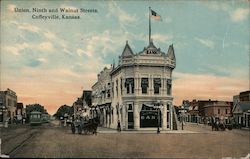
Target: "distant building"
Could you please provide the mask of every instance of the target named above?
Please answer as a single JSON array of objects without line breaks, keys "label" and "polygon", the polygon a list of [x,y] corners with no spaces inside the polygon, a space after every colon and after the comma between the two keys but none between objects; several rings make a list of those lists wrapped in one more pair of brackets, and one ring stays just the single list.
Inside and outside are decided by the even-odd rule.
[{"label": "distant building", "polygon": [[91,97],[92,95],[92,91],[90,90],[83,90],[83,92],[81,98],[83,101],[83,105],[86,106],[84,105],[88,106],[91,106],[92,105],[92,101]]},{"label": "distant building", "polygon": [[187,113],[188,117],[187,121],[192,122],[196,122],[194,123],[200,122],[198,123],[204,122],[204,121],[206,117],[217,116],[221,116],[227,113],[226,117],[230,116],[231,115],[232,107],[233,103],[228,101],[224,101],[212,100],[211,99],[207,100],[196,100],[194,99],[193,101],[189,102],[186,101],[187,104],[188,102],[189,108]]},{"label": "distant building", "polygon": [[233,116],[235,120],[236,124],[237,124],[243,127],[250,127],[250,91],[243,91],[245,92],[240,92],[240,94],[233,97],[234,101],[234,106],[232,112],[233,112]]},{"label": "distant building", "polygon": [[24,103],[17,103],[17,107],[16,112],[17,120],[19,121],[23,120],[22,119],[25,115],[25,110],[23,104]]},{"label": "distant building", "polygon": [[172,72],[176,65],[176,62],[173,45],[170,45],[167,53],[162,52],[160,48],[156,48],[152,41],[150,41],[149,45],[140,52],[135,54],[127,42],[121,55],[117,66],[113,64],[111,68],[105,68],[98,76],[98,81],[92,86],[93,92],[92,91],[93,105],[100,110],[104,126],[112,128],[117,128],[118,119],[123,130],[127,130],[132,129],[137,130],[150,129],[155,130],[155,128],[159,126],[163,130],[173,130],[175,121],[177,119],[175,115],[175,110],[172,103],[173,102],[172,89]]},{"label": "distant building", "polygon": [[188,121],[191,122],[197,123],[198,122],[203,122],[200,120],[202,120],[201,118],[205,117],[205,113],[204,106],[208,104],[211,104],[217,101],[213,101],[209,99],[210,100],[197,100],[195,99],[190,102],[189,101],[188,117]]},{"label": "distant building", "polygon": [[217,117],[221,119],[225,120],[226,123],[229,123],[229,117],[233,116],[232,115],[232,107],[233,103],[232,102],[220,101],[216,101],[218,102],[209,103],[204,106],[205,117]]},{"label": "distant building", "polygon": [[83,90],[82,96],[76,100],[73,104],[74,116],[75,116],[82,113],[87,113],[89,116],[89,113],[90,115],[89,110],[92,104],[92,98],[91,100],[92,91],[88,90]]},{"label": "distant building", "polygon": [[189,103],[189,105],[187,113],[188,118],[187,121],[197,123],[199,118],[199,106],[198,108],[199,102],[195,100],[192,101],[187,103]]},{"label": "distant building", "polygon": [[4,122],[8,119],[10,119],[10,122],[13,123],[14,118],[16,115],[17,101],[17,97],[16,93],[12,90],[8,88],[6,91],[0,91],[0,122]]},{"label": "distant building", "polygon": [[240,92],[239,97],[240,102],[246,102],[250,101],[250,91],[243,91],[245,92]]},{"label": "distant building", "polygon": [[190,102],[187,100],[183,100],[182,105],[182,107],[186,110],[188,110],[190,106]]},{"label": "distant building", "polygon": [[81,98],[77,98],[77,99],[73,104],[74,113],[75,117],[77,113],[78,112],[83,110],[83,100]]}]

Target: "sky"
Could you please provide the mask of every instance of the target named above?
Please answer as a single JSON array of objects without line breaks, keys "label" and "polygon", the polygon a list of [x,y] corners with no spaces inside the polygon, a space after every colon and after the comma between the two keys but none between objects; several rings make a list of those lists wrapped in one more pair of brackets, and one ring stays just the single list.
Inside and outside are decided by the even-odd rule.
[{"label": "sky", "polygon": [[[250,3],[246,0],[202,1],[196,0],[184,1],[144,1],[140,0],[134,1],[72,1],[46,0],[42,1],[24,0],[9,1],[3,0],[1,4],[1,90],[12,89],[17,93],[18,101],[26,104],[39,103],[44,106],[50,114],[54,114],[59,107],[64,104],[71,105],[82,94],[82,90],[89,90],[97,79],[97,74],[106,66],[110,67],[114,59],[117,64],[118,57],[122,52],[127,40],[134,53],[142,51],[148,44],[148,22],[149,6],[162,17],[162,21],[152,21],[152,38],[155,45],[166,53],[169,45],[174,44],[176,60],[176,67],[173,72],[173,89],[174,105],[180,105],[183,100],[201,99],[205,100],[210,99],[232,101],[233,95],[239,94],[239,92],[249,90],[249,65],[250,21],[249,17],[250,11]],[[32,12],[32,8],[39,8],[54,9],[58,8],[85,9],[96,9],[97,13],[36,13]],[[32,15],[41,15],[46,16],[55,15],[62,16],[62,14],[80,16],[80,19],[54,19],[50,20],[32,19]],[[14,8],[30,9],[30,12],[15,12]]]}]

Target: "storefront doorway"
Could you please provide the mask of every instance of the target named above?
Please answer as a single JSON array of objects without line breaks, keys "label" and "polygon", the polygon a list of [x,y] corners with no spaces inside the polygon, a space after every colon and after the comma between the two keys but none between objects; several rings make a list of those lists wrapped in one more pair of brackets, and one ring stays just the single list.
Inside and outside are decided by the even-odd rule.
[{"label": "storefront doorway", "polygon": [[128,106],[128,129],[134,129],[134,119],[133,106],[134,105],[130,104]]},{"label": "storefront doorway", "polygon": [[153,107],[152,106],[148,106],[144,104],[143,103],[142,108],[140,112],[140,128],[147,128],[154,127],[158,127],[158,123],[160,128],[161,126],[161,113],[160,109],[159,111]]}]

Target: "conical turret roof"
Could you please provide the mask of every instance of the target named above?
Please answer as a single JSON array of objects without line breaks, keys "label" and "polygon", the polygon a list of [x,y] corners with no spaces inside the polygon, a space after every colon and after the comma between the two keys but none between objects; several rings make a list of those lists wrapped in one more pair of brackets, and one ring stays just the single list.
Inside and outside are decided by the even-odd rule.
[{"label": "conical turret roof", "polygon": [[173,60],[175,60],[175,56],[173,44],[171,45],[170,45],[167,53],[167,57],[168,57]]},{"label": "conical turret roof", "polygon": [[128,41],[126,41],[126,44],[124,48],[123,52],[121,56],[123,57],[127,57],[132,56],[134,55],[132,50],[128,43]]}]

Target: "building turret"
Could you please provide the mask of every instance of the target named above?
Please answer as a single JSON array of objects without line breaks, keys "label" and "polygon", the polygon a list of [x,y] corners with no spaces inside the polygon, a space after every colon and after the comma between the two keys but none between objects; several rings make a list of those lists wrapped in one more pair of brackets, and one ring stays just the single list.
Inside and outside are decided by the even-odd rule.
[{"label": "building turret", "polygon": [[134,55],[132,50],[128,43],[128,41],[126,41],[126,44],[121,56],[122,58],[126,57],[130,57]]},{"label": "building turret", "polygon": [[167,54],[167,58],[168,56],[171,60],[175,61],[176,60],[174,50],[173,44],[171,46],[170,44]]}]

